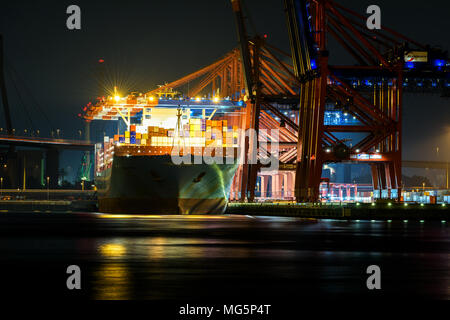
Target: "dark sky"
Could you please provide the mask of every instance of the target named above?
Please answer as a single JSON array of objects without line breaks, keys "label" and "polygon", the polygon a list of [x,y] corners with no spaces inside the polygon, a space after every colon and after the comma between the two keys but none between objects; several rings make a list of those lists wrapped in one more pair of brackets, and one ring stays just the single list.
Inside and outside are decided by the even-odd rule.
[{"label": "dark sky", "polygon": [[[14,127],[22,129],[32,124],[43,132],[49,132],[49,121],[55,127],[61,128],[65,137],[75,137],[83,125],[77,115],[86,103],[95,99],[98,89],[95,79],[98,58],[105,59],[109,74],[120,80],[123,88],[143,91],[154,88],[158,84],[176,79],[214,61],[237,45],[233,16],[229,0],[219,0],[111,1],[19,1],[2,1],[0,31],[4,34],[8,69],[7,79],[13,117]],[[449,100],[435,96],[416,94],[407,94],[404,100],[404,158],[435,160],[436,146],[440,147],[440,157],[450,159],[450,121]],[[382,23],[420,42],[450,49],[450,41],[448,37],[450,4],[448,0],[376,0],[382,11]],[[258,33],[268,33],[268,42],[289,51],[287,34],[282,0],[245,0]],[[72,4],[80,6],[82,14],[82,28],[79,32],[66,29],[66,7]],[[376,2],[362,0],[338,0],[338,2],[363,14],[367,6]],[[346,62],[340,51],[330,47],[331,63]],[[15,81],[27,109],[23,108],[10,74],[15,71],[21,79]],[[101,125],[95,125],[94,133],[102,131]]]}]

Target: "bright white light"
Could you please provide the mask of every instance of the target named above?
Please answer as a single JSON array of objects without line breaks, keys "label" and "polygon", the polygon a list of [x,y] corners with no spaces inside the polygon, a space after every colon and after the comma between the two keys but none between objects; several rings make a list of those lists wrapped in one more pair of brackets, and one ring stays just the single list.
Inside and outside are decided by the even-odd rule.
[{"label": "bright white light", "polygon": [[354,150],[358,153],[360,152],[360,149],[358,149]]},{"label": "bright white light", "polygon": [[196,101],[199,102],[201,101],[201,98],[200,97],[196,97]]},{"label": "bright white light", "polygon": [[120,96],[116,95],[114,98],[116,102],[119,102],[120,100]]},{"label": "bright white light", "polygon": [[219,102],[219,97],[214,97],[213,100],[215,103]]}]

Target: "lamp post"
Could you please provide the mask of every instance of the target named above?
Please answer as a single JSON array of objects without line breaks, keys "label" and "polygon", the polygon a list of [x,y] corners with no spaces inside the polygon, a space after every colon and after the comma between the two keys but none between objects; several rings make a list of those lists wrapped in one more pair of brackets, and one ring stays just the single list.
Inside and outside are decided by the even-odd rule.
[{"label": "lamp post", "polygon": [[49,200],[49,184],[50,178],[48,175],[46,179],[47,181],[47,200]]},{"label": "lamp post", "polygon": [[3,177],[0,177],[0,199],[2,197],[3,187]]},{"label": "lamp post", "polygon": [[425,182],[422,183],[423,189],[423,193],[425,193]]}]

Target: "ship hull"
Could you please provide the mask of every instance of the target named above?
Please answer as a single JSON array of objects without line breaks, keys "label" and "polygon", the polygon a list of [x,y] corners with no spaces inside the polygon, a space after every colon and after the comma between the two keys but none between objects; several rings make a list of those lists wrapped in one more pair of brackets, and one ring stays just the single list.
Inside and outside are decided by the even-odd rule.
[{"label": "ship hull", "polygon": [[237,167],[236,159],[227,165],[224,158],[224,164],[183,164],[177,165],[172,162],[170,156],[164,155],[160,156],[114,156],[112,168],[105,170],[101,176],[97,177],[96,184],[98,188],[99,212],[115,213],[172,214],[221,214],[225,211],[232,181]]}]

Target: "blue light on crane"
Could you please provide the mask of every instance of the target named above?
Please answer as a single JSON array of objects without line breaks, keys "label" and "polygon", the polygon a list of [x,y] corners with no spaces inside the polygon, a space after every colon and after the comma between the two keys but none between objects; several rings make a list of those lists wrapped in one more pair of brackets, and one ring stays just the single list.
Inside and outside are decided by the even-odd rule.
[{"label": "blue light on crane", "polygon": [[314,60],[312,60],[310,61],[311,69],[316,69],[317,67],[316,61]]},{"label": "blue light on crane", "polygon": [[445,65],[446,61],[441,59],[438,59],[434,61],[434,65],[437,67],[443,67]]},{"label": "blue light on crane", "polygon": [[415,68],[414,62],[406,62],[406,64],[405,64],[408,69],[412,69]]}]

